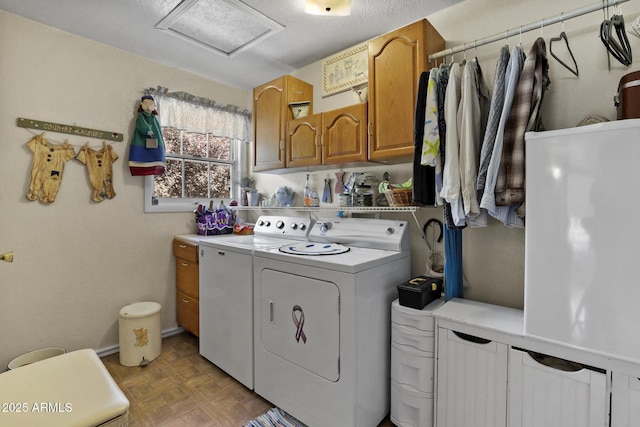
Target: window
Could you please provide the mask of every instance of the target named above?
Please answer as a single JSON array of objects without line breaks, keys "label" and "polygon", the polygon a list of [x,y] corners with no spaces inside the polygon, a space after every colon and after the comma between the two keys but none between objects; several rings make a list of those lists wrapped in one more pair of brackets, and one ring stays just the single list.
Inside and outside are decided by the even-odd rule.
[{"label": "window", "polygon": [[217,199],[224,199],[226,203],[233,198],[237,199],[237,185],[241,171],[250,132],[250,120],[248,112],[235,107],[221,106],[213,101],[195,97],[184,93],[167,94],[165,89],[160,91],[154,90],[146,90],[155,98],[165,146],[165,171],[163,175],[146,177],[145,186],[145,212],[186,212],[193,211],[196,205]]}]

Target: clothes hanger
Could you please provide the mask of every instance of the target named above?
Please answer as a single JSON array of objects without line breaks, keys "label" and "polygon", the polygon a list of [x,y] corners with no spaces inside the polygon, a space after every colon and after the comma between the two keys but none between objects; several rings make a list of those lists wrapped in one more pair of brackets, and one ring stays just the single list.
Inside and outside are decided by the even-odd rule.
[{"label": "clothes hanger", "polygon": [[[603,5],[603,12],[605,16],[600,28],[600,37],[608,52],[617,60],[624,65],[627,66],[631,65],[632,61],[632,56],[631,47],[625,32],[624,19],[621,13],[613,15],[608,20],[608,5],[605,13],[604,4]],[[618,39],[617,41],[613,32],[614,28]],[[618,4],[617,9],[621,12],[621,8]],[[610,68],[610,61],[609,63],[609,70]]]},{"label": "clothes hanger", "polygon": [[[624,31],[624,21],[621,15],[613,15],[611,19],[603,21],[600,28],[600,37],[608,52],[617,60],[625,66],[629,66],[632,61],[631,50],[629,42]],[[613,32],[614,29],[620,40],[620,44],[616,39]]]},{"label": "clothes hanger", "polygon": [[620,46],[622,47],[622,51],[628,63],[627,65],[631,65],[632,61],[632,52],[631,48],[630,43],[626,34],[625,25],[624,19],[622,14],[618,14],[620,15],[615,15],[610,19],[616,31],[617,36],[620,41]]},{"label": "clothes hanger", "polygon": [[[562,65],[577,77],[579,76],[579,72],[577,63],[570,47],[568,39],[564,30],[564,21],[562,21],[562,30],[559,37],[555,37],[550,39],[549,44],[549,51],[552,57],[558,61]],[[575,69],[571,67],[564,62],[557,56],[555,54],[552,49],[553,43],[555,41],[561,41],[564,40],[568,51],[575,67]]]},{"label": "clothes hanger", "polygon": [[[551,38],[549,44],[549,51],[552,57],[556,59],[557,61],[571,72],[577,77],[579,76],[579,72],[577,63],[569,45],[568,38],[563,30],[558,37]],[[552,47],[554,41],[561,41],[564,40],[568,51],[575,67],[575,69],[571,67],[564,62],[553,52]]]},{"label": "clothes hanger", "polygon": [[629,31],[631,34],[639,38],[640,38],[640,16],[638,16],[632,23],[631,29]]}]

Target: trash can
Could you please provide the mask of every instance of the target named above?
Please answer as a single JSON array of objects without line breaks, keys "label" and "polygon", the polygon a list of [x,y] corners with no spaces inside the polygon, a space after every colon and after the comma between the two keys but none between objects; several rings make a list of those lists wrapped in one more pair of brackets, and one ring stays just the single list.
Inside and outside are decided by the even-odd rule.
[{"label": "trash can", "polygon": [[126,306],[121,309],[119,313],[119,338],[120,364],[124,366],[144,366],[151,361],[158,357],[161,351],[161,321],[160,317],[161,305],[155,302],[138,302]]},{"label": "trash can", "polygon": [[32,351],[21,355],[11,361],[8,365],[7,370],[11,370],[36,362],[47,359],[53,357],[65,354],[66,350],[62,348],[53,347],[49,348],[45,348]]}]

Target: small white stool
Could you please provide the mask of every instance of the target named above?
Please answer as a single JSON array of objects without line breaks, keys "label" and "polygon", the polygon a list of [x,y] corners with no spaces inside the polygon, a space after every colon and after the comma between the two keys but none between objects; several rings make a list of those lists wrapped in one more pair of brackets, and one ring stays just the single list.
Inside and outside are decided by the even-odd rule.
[{"label": "small white stool", "polygon": [[120,364],[124,366],[143,366],[158,357],[161,352],[161,320],[160,316],[161,308],[161,304],[154,302],[138,302],[126,306],[121,309],[119,315],[119,344]]},{"label": "small white stool", "polygon": [[0,402],[5,406],[0,414],[0,425],[28,427],[48,426],[53,427],[88,426],[112,427],[128,425],[129,402],[98,357],[93,349],[84,349],[53,357],[14,369],[0,374]]}]

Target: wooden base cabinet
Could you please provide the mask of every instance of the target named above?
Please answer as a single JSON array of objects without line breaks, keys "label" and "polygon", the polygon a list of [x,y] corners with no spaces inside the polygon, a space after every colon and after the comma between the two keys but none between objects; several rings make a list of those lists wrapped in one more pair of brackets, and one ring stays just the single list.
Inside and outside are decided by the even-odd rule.
[{"label": "wooden base cabinet", "polygon": [[287,167],[285,151],[286,129],[287,122],[293,119],[293,114],[288,104],[295,102],[309,102],[309,114],[313,114],[313,86],[290,75],[286,75],[253,89],[254,141],[254,154],[253,171],[261,171],[279,169]]},{"label": "wooden base cabinet", "polygon": [[199,337],[199,277],[198,254],[198,245],[176,238],[173,239],[173,253],[176,259],[176,311],[177,323],[195,335]]},{"label": "wooden base cabinet", "polygon": [[415,106],[417,97],[419,78],[422,72],[428,69],[428,55],[444,49],[445,41],[428,21],[424,19],[369,41],[368,45],[369,139],[369,149],[368,158],[373,161],[393,159],[393,158],[408,159],[413,155]]}]

